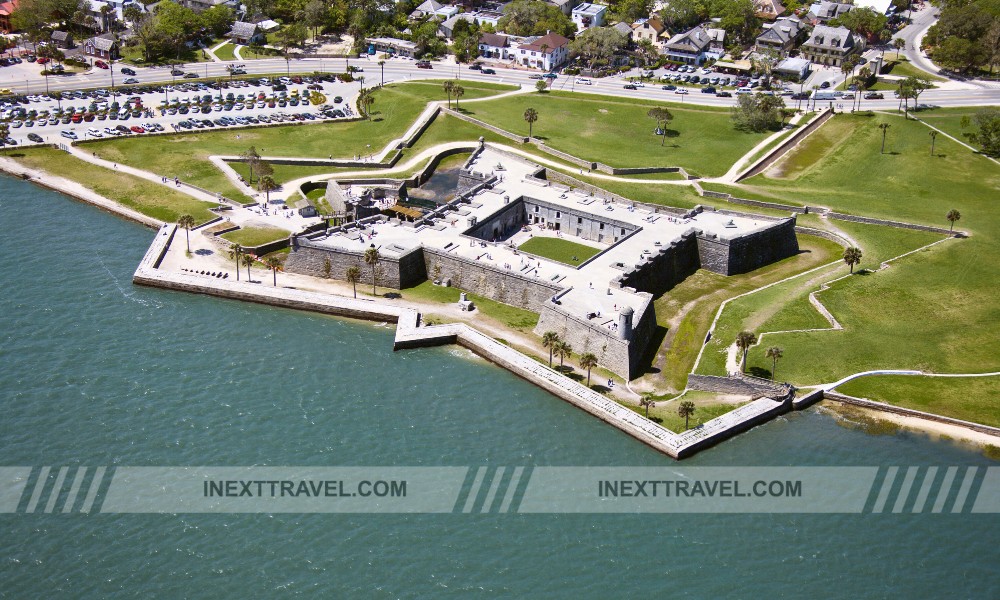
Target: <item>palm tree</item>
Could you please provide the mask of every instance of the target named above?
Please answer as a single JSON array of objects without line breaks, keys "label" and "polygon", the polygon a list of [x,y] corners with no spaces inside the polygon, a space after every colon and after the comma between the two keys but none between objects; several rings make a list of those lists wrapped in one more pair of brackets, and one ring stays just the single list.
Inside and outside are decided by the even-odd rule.
[{"label": "palm tree", "polygon": [[639,402],[641,406],[645,407],[645,416],[648,420],[649,416],[649,409],[655,407],[656,402],[653,398],[652,393],[649,392],[642,394]]},{"label": "palm tree", "polygon": [[362,275],[361,270],[357,265],[353,265],[348,267],[345,274],[345,277],[348,282],[352,283],[354,291],[354,298],[357,298],[356,284],[360,281]]},{"label": "palm tree", "polygon": [[265,192],[266,196],[266,203],[269,203],[269,196],[270,192],[279,188],[279,186],[275,180],[269,175],[264,175],[259,178],[258,183],[258,189]]},{"label": "palm tree", "polygon": [[772,346],[766,350],[765,356],[772,359],[773,363],[772,370],[772,382],[775,378],[777,360],[783,357],[783,349],[776,346]]},{"label": "palm tree", "polygon": [[365,90],[360,91],[358,99],[358,106],[364,113],[366,118],[370,120],[371,118],[369,107],[374,103],[374,96],[372,91],[370,88]]},{"label": "palm tree", "polygon": [[533,137],[532,136],[533,123],[538,120],[538,115],[537,111],[533,108],[527,108],[524,113],[523,117],[525,121],[529,123],[529,138]]},{"label": "palm tree", "polygon": [[240,278],[240,268],[239,270],[242,255],[245,250],[238,244],[233,244],[228,252],[229,257],[235,259],[237,270],[236,272],[237,276],[237,282]]},{"label": "palm tree", "polygon": [[177,222],[178,226],[184,228],[186,232],[187,244],[187,253],[190,254],[190,247],[189,234],[190,230],[195,224],[195,220],[193,216],[189,214],[185,214],[180,216]]},{"label": "palm tree", "polygon": [[866,66],[859,70],[855,80],[858,86],[857,101],[857,110],[860,111],[863,93],[869,86],[869,82],[872,77],[872,70]]},{"label": "palm tree", "polygon": [[742,371],[745,372],[746,368],[746,361],[748,350],[751,346],[757,343],[757,339],[754,333],[749,331],[744,330],[739,333],[736,338],[736,345],[742,352]]},{"label": "palm tree", "polygon": [[455,84],[452,80],[447,80],[443,82],[443,89],[447,95],[448,103],[448,108],[450,108],[451,99]]},{"label": "palm tree", "polygon": [[947,213],[946,218],[951,223],[950,231],[953,231],[954,223],[960,220],[961,216],[960,212],[956,209],[952,209]]},{"label": "palm tree", "polygon": [[893,41],[893,45],[896,51],[897,55],[897,61],[899,58],[899,52],[906,49],[907,45],[905,39],[896,37]]},{"label": "palm tree", "polygon": [[257,152],[254,146],[252,146],[240,155],[246,162],[249,168],[249,178],[248,182],[252,185],[254,177],[254,169],[261,157]]},{"label": "palm tree", "polygon": [[[660,131],[661,138],[661,147],[665,144],[666,130],[666,125],[672,120],[673,116],[671,112],[666,107],[653,107],[647,112],[647,116],[655,120],[657,125],[657,130]],[[661,121],[663,125],[661,129]]]},{"label": "palm tree", "polygon": [[363,258],[364,262],[371,268],[372,273],[373,295],[376,295],[376,280],[377,268],[380,261],[380,257],[378,249],[372,244],[365,252]]},{"label": "palm tree", "polygon": [[268,255],[264,260],[265,265],[272,270],[273,274],[273,284],[276,288],[276,273],[278,269],[282,267],[283,263],[281,259],[277,256],[273,255]]},{"label": "palm tree", "polygon": [[882,130],[882,143],[881,147],[880,154],[884,154],[884,148],[886,136],[887,131],[891,124],[885,123],[878,124],[878,128]]},{"label": "palm tree", "polygon": [[853,275],[853,269],[855,265],[859,264],[863,256],[860,248],[854,247],[850,247],[845,249],[843,256],[844,262],[850,266],[850,271]]},{"label": "palm tree", "polygon": [[579,360],[580,367],[587,369],[587,386],[590,387],[591,369],[598,365],[598,360],[595,354],[587,352],[580,355]]},{"label": "palm tree", "polygon": [[936,138],[938,134],[938,132],[933,130],[929,132],[932,141],[931,143],[930,156],[934,157],[934,149]]},{"label": "palm tree", "polygon": [[244,265],[247,269],[248,275],[248,281],[252,281],[250,268],[254,264],[255,260],[254,256],[249,253],[244,253],[241,259]]},{"label": "palm tree", "polygon": [[695,404],[691,401],[682,401],[678,407],[678,415],[685,418],[685,430],[689,428],[689,417],[694,415],[696,409]]},{"label": "palm tree", "polygon": [[542,346],[549,349],[549,367],[552,368],[552,363],[553,353],[556,346],[561,341],[559,335],[553,331],[546,331],[542,337]]},{"label": "palm tree", "polygon": [[453,89],[453,93],[455,97],[456,105],[456,110],[460,109],[459,108],[459,100],[464,94],[464,88],[459,85],[455,85]]},{"label": "palm tree", "polygon": [[568,342],[564,341],[559,341],[554,350],[555,354],[560,357],[560,368],[564,367],[564,359],[573,355],[572,346]]}]

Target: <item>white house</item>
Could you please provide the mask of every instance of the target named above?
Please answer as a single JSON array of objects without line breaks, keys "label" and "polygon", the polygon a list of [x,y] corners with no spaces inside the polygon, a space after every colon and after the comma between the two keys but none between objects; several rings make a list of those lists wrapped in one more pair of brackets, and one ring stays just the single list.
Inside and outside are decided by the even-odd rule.
[{"label": "white house", "polygon": [[492,33],[485,33],[481,35],[479,42],[479,50],[482,57],[489,59],[506,61],[514,58],[516,52],[512,45],[509,37],[504,35]]},{"label": "white house", "polygon": [[704,27],[697,26],[688,31],[674,35],[664,46],[663,53],[670,59],[682,63],[699,65],[704,62],[709,47],[712,42],[712,38]]},{"label": "white house", "polygon": [[568,59],[568,47],[570,40],[560,35],[550,32],[544,36],[527,38],[525,42],[518,46],[516,50],[516,59],[521,65],[546,71],[550,71],[562,65]]},{"label": "white house", "polygon": [[583,3],[573,8],[571,15],[572,21],[576,24],[578,33],[592,27],[601,27],[604,23],[607,6],[600,4]]}]

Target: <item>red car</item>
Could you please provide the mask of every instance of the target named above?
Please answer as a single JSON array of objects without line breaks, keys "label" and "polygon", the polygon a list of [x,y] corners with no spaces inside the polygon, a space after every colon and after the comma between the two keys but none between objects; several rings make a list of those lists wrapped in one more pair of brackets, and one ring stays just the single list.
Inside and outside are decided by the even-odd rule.
[{"label": "red car", "polygon": [[94,64],[97,68],[106,69],[110,69],[109,65],[105,62],[101,60],[97,60]]},{"label": "red car", "polygon": [[137,125],[130,127],[131,131],[138,134],[145,133],[145,130],[141,127]]},{"label": "red car", "polygon": [[44,64],[50,61],[50,59],[46,57],[39,57],[36,62],[39,64]]}]

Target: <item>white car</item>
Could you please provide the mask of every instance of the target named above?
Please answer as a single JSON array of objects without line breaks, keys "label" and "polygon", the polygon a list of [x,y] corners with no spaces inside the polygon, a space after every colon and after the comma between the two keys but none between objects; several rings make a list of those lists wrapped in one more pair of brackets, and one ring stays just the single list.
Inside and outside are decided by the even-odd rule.
[{"label": "white car", "polygon": [[109,127],[105,127],[107,128],[104,128],[104,133],[111,136],[117,136],[118,132],[114,129]]},{"label": "white car", "polygon": [[89,136],[98,138],[102,138],[104,136],[103,135],[100,130],[99,130],[95,128],[88,128],[86,134]]},{"label": "white car", "polygon": [[689,93],[687,89],[681,88],[679,88],[673,93],[681,95],[685,95]]},{"label": "white car", "polygon": [[587,85],[592,85],[592,81],[590,79],[584,78],[577,78],[575,82],[576,84]]},{"label": "white car", "polygon": [[129,77],[124,80],[124,84],[138,84],[139,80],[138,79],[133,77]]}]

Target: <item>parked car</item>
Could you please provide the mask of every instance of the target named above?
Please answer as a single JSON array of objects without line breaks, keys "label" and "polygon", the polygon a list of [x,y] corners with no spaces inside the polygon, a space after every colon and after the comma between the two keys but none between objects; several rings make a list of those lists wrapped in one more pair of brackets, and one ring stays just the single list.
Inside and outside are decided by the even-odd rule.
[{"label": "parked car", "polygon": [[30,141],[37,143],[39,143],[43,142],[43,138],[39,135],[34,133],[30,133],[27,137]]},{"label": "parked car", "polygon": [[103,137],[103,135],[101,131],[95,128],[88,128],[87,132],[85,133],[89,136],[99,138]]},{"label": "parked car", "polygon": [[74,132],[70,130],[64,130],[61,132],[61,136],[72,140],[77,140],[78,138],[77,134]]},{"label": "parked car", "polygon": [[98,60],[94,62],[94,66],[101,69],[108,69],[110,68],[108,64],[102,60]]},{"label": "parked car", "polygon": [[821,89],[826,89],[830,88],[831,84],[829,81],[824,81],[820,86]]}]

